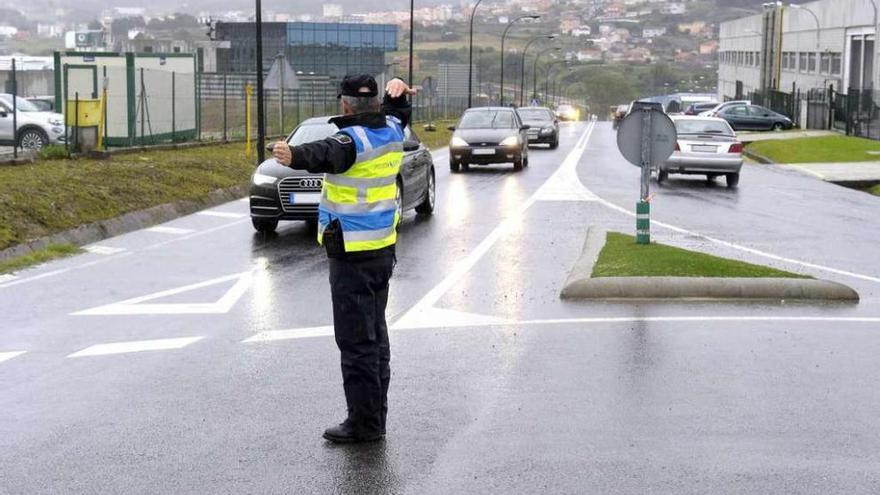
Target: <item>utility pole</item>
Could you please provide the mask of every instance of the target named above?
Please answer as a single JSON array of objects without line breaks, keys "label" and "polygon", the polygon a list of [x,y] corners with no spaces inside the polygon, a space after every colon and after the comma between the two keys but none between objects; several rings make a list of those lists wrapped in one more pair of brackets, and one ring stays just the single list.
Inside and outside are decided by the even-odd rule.
[{"label": "utility pole", "polygon": [[468,108],[472,107],[472,97],[473,75],[473,42],[474,20],[476,11],[482,0],[478,0],[474,5],[470,18],[469,52],[468,75]]},{"label": "utility pole", "polygon": [[265,160],[265,133],[264,110],[263,66],[262,23],[261,0],[256,0],[256,13],[255,17],[256,33],[256,59],[257,93],[257,150],[258,164]]}]

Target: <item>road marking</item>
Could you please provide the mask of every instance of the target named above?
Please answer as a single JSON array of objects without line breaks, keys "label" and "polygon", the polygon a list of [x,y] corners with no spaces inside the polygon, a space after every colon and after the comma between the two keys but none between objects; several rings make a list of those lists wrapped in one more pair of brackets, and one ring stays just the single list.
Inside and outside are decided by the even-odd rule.
[{"label": "road marking", "polygon": [[796,165],[784,165],[782,166],[787,167],[799,172],[808,174],[823,180],[827,178],[822,174],[814,171],[809,169],[809,168]]},{"label": "road marking", "polygon": [[188,234],[194,232],[194,230],[190,229],[172,227],[164,226],[156,226],[145,229],[150,232],[177,235],[181,235]]},{"label": "road marking", "polygon": [[[446,277],[435,286],[395,323],[405,327],[409,327],[420,324],[430,317],[430,312],[435,303],[472,269],[479,261],[494,245],[501,238],[510,231],[521,225],[524,213],[537,201],[541,188],[540,188],[506,218],[497,225],[469,254],[456,264]],[[595,125],[592,121],[583,133],[573,149],[564,160],[562,167],[571,167],[570,162],[577,164],[585,150]]]},{"label": "road marking", "polygon": [[124,248],[113,247],[100,245],[91,245],[84,248],[88,252],[95,254],[102,255],[114,255],[126,251],[126,249]]},{"label": "road marking", "polygon": [[448,309],[432,307],[428,307],[411,315],[408,313],[406,319],[402,318],[393,324],[390,328],[397,329],[438,328],[468,326],[503,325],[513,323],[503,318]]},{"label": "road marking", "polygon": [[150,351],[167,350],[180,349],[204,338],[202,337],[186,337],[184,338],[177,338],[135,341],[93,345],[84,349],[67,356],[69,358],[87,357]]},{"label": "road marking", "polygon": [[17,279],[18,277],[14,275],[10,274],[3,274],[1,275],[0,276],[0,284],[1,284],[13,281]]},{"label": "road marking", "polygon": [[333,326],[320,326],[316,327],[310,327],[295,329],[268,331],[261,332],[249,338],[242,341],[242,343],[269,342],[273,341],[320,337],[333,336],[334,334]]},{"label": "road marking", "polygon": [[[223,314],[229,312],[250,286],[253,279],[253,271],[247,271],[163,291],[73,313],[71,314],[78,316],[143,315]],[[145,304],[146,302],[231,281],[237,281],[221,298],[214,302],[208,303],[153,303]]]},{"label": "road marking", "polygon": [[203,211],[197,212],[197,215],[216,217],[223,218],[228,218],[239,219],[248,215],[241,213],[226,212],[206,210],[207,211]]},{"label": "road marking", "polygon": [[7,361],[23,354],[27,351],[10,351],[8,352],[0,352],[0,363]]},{"label": "road marking", "polygon": [[248,203],[250,202],[250,198],[249,197],[246,197],[239,199],[238,202],[243,203]]}]

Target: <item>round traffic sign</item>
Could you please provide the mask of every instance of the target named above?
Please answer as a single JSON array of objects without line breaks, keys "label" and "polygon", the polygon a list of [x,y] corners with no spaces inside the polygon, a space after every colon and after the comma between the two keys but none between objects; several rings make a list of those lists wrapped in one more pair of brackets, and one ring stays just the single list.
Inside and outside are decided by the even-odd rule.
[{"label": "round traffic sign", "polygon": [[624,118],[618,129],[617,138],[618,147],[623,156],[632,164],[639,167],[643,166],[643,134],[647,120],[648,129],[647,144],[650,148],[650,168],[655,168],[666,161],[674,151],[677,140],[677,135],[674,123],[665,113],[655,108],[637,108]]}]

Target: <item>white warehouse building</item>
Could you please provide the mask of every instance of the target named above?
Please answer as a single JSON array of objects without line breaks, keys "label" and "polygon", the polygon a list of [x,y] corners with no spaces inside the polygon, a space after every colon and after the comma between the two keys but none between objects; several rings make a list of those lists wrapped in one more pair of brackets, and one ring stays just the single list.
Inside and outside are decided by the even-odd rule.
[{"label": "white warehouse building", "polygon": [[877,89],[878,67],[875,40],[877,16],[872,0],[821,0],[794,6],[774,4],[766,6],[763,13],[720,24],[718,90],[720,99],[742,98],[753,91],[775,90],[789,92],[796,88],[802,91],[832,86],[839,91]]}]

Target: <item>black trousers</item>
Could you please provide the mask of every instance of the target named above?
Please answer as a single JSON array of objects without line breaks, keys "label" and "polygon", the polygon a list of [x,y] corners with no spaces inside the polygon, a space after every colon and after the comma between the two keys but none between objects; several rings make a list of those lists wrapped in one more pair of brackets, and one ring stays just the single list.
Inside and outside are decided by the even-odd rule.
[{"label": "black trousers", "polygon": [[389,284],[395,262],[394,251],[386,251],[373,257],[347,257],[343,259],[330,259],[330,281],[334,320],[335,340],[340,351],[343,382],[348,411],[348,421],[359,431],[366,434],[384,432],[387,409],[387,395],[390,379],[390,348],[385,313],[388,298]]}]

